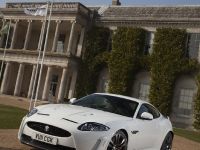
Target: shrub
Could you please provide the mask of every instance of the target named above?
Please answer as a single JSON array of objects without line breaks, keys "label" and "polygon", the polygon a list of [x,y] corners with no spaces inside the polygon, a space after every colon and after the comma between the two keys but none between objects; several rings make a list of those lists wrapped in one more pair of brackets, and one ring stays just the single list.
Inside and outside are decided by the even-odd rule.
[{"label": "shrub", "polygon": [[109,46],[108,45],[109,43],[110,31],[108,28],[98,27],[92,27],[87,33],[86,37],[85,46],[85,52],[80,62],[79,71],[79,75],[77,80],[76,89],[76,97],[81,97],[91,93],[96,92],[97,79],[99,74],[102,69],[102,68],[106,66],[106,62],[109,56],[108,50]]},{"label": "shrub", "polygon": [[139,61],[144,51],[145,36],[145,32],[143,29],[139,28],[132,28],[120,27],[113,36],[112,50],[108,64],[110,73],[109,90],[109,92],[114,93],[126,95],[128,95],[132,86],[133,75],[135,71],[139,68],[140,63]]},{"label": "shrub", "polygon": [[183,69],[182,67],[184,64],[186,58],[184,57],[186,56],[185,52],[185,46],[187,35],[185,30],[176,29],[168,28],[161,28],[156,30],[153,48],[153,52],[151,58],[151,85],[149,99],[150,97],[150,102],[154,104],[164,115],[169,115],[171,111],[171,106],[173,95],[174,83],[177,76]]}]

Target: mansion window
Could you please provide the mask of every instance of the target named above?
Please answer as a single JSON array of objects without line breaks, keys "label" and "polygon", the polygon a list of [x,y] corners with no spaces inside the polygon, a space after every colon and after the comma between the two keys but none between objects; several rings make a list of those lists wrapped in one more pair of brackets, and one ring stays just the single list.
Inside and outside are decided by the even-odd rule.
[{"label": "mansion window", "polygon": [[97,88],[97,92],[108,92],[109,86],[109,72],[107,68],[106,68],[102,69],[102,70],[99,75],[98,80]]},{"label": "mansion window", "polygon": [[59,53],[62,53],[64,49],[64,43],[62,41],[58,41],[57,44],[57,50],[55,50]]},{"label": "mansion window", "polygon": [[146,36],[145,45],[144,53],[147,54],[152,54],[153,50],[154,36],[154,32],[148,32]]},{"label": "mansion window", "polygon": [[101,85],[102,83],[101,87],[101,91],[104,92],[108,92],[108,87],[109,83],[108,79],[104,79],[106,78],[102,79],[102,81]]},{"label": "mansion window", "polygon": [[194,94],[195,93],[193,89],[188,89],[184,88],[186,89],[181,89],[180,91],[179,100],[179,104],[178,106],[181,111],[180,113],[183,115],[188,116],[190,115],[192,111],[192,107],[193,107],[192,105]]},{"label": "mansion window", "polygon": [[59,53],[63,53],[64,49],[65,35],[66,34],[60,34],[57,44],[57,49],[55,50]]},{"label": "mansion window", "polygon": [[188,53],[190,58],[197,58],[199,54],[200,46],[199,47],[200,43],[200,33],[191,33],[189,34],[188,43]]},{"label": "mansion window", "polygon": [[58,82],[58,75],[52,75],[51,83],[50,87],[50,91],[52,96],[56,96],[56,90]]},{"label": "mansion window", "polygon": [[140,86],[139,93],[139,97],[137,98],[147,101],[149,101],[149,95],[150,85],[148,84],[141,83]]}]

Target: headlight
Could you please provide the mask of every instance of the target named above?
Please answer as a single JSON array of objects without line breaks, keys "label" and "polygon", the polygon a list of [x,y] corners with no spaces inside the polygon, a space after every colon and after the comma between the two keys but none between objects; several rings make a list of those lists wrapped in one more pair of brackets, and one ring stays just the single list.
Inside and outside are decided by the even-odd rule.
[{"label": "headlight", "polygon": [[27,115],[27,117],[29,117],[35,114],[35,112],[36,114],[38,110],[35,108],[33,108]]},{"label": "headlight", "polygon": [[78,130],[85,131],[108,131],[110,128],[102,124],[93,122],[88,122],[83,124],[78,127]]}]

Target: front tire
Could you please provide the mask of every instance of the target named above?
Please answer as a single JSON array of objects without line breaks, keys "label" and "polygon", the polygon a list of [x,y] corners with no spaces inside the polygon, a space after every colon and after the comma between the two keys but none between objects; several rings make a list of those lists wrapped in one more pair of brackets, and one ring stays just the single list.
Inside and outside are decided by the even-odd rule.
[{"label": "front tire", "polygon": [[161,150],[171,150],[172,149],[172,145],[173,137],[172,133],[168,133],[165,138],[161,147]]},{"label": "front tire", "polygon": [[118,131],[117,131],[111,139],[111,140],[108,146],[107,150],[127,150],[128,140],[128,139],[124,132],[120,130]]}]

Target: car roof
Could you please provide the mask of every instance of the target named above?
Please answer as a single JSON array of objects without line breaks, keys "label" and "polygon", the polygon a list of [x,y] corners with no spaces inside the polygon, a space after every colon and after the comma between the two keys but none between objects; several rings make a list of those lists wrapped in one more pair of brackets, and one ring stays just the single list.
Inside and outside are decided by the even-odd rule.
[{"label": "car roof", "polygon": [[149,103],[143,100],[142,100],[135,98],[127,96],[115,94],[107,93],[93,93],[96,94],[101,95],[105,95],[117,97],[126,99],[138,102],[139,103],[148,103],[149,105]]}]

